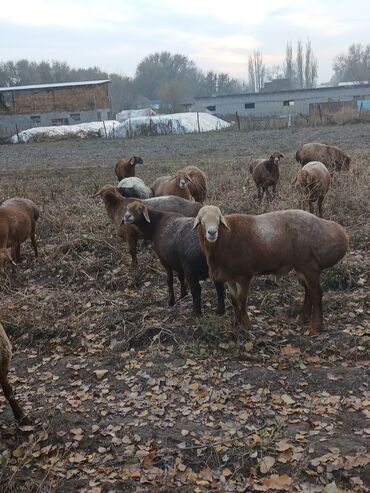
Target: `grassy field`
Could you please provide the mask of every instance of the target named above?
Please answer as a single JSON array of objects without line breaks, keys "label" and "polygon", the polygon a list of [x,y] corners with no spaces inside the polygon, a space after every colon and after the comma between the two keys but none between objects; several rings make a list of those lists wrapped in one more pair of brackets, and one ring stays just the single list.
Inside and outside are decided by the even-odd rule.
[{"label": "grassy field", "polygon": [[[0,278],[0,318],[14,345],[11,379],[21,404],[34,423],[32,429],[17,429],[6,400],[0,400],[0,492],[122,492],[291,491],[306,492],[367,491],[370,486],[369,423],[370,412],[369,371],[369,192],[370,124],[344,126],[141,138],[125,141],[69,141],[0,147],[0,199],[16,196],[29,197],[40,206],[41,216],[37,228],[40,256],[35,260],[30,243],[23,246],[23,260],[15,273]],[[192,317],[190,296],[168,309],[165,272],[148,245],[140,248],[138,275],[132,275],[127,247],[116,235],[100,199],[90,198],[104,183],[117,183],[113,171],[116,159],[134,154],[141,156],[145,164],[137,166],[137,174],[149,184],[155,177],[192,163],[203,168],[209,177],[209,202],[228,212],[256,213],[299,206],[300,197],[290,184],[298,168],[293,155],[300,144],[309,141],[333,142],[352,155],[352,171],[336,176],[324,207],[324,217],[341,222],[350,236],[350,250],[342,262],[322,275],[325,332],[308,338],[307,329],[296,320],[304,295],[293,275],[282,279],[278,286],[270,277],[254,279],[248,305],[253,328],[247,336],[234,330],[232,308],[229,302],[225,316],[215,315],[216,297],[211,281],[203,283],[203,318]],[[266,156],[276,148],[284,153],[278,197],[270,204],[259,204],[247,171],[248,158]]]}]

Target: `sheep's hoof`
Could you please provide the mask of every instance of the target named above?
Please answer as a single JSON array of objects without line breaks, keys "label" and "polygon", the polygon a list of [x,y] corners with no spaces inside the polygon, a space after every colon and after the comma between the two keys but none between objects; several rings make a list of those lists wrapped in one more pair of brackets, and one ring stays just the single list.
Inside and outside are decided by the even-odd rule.
[{"label": "sheep's hoof", "polygon": [[31,421],[27,416],[24,416],[17,420],[17,425],[21,427],[26,426],[32,426],[32,422]]},{"label": "sheep's hoof", "polygon": [[193,315],[196,317],[201,317],[202,313],[201,314],[201,310],[193,309]]},{"label": "sheep's hoof", "polygon": [[175,305],[175,300],[171,298],[168,303],[168,306],[171,307]]},{"label": "sheep's hoof", "polygon": [[220,316],[225,314],[225,307],[217,307],[216,312],[217,315],[221,315]]}]

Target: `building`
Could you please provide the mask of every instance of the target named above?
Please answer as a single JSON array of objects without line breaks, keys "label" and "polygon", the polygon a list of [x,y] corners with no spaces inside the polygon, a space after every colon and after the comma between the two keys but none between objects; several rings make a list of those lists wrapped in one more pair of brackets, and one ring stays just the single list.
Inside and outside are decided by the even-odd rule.
[{"label": "building", "polygon": [[363,84],[359,85],[340,86],[266,92],[196,97],[193,107],[193,111],[206,112],[219,116],[238,115],[244,117],[265,117],[274,116],[282,118],[299,115],[309,115],[319,111],[320,113],[332,113],[344,109],[351,109],[355,111],[368,108],[370,103],[370,84]]},{"label": "building", "polygon": [[20,130],[37,126],[50,126],[106,120],[111,118],[111,106],[108,91],[109,80],[74,82],[10,87],[0,87],[0,134],[4,135],[14,133],[15,125]]}]

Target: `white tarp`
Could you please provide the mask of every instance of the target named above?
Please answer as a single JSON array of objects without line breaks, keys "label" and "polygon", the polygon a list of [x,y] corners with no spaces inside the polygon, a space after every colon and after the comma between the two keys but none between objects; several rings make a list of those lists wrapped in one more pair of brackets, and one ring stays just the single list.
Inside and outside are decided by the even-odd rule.
[{"label": "white tarp", "polygon": [[116,120],[120,122],[123,122],[128,119],[131,118],[139,117],[144,116],[152,116],[156,115],[156,112],[151,108],[143,108],[145,109],[133,110],[124,110],[116,114]]},{"label": "white tarp", "polygon": [[[38,127],[32,128],[19,132],[19,143],[36,142],[67,139],[72,138],[79,138],[81,139],[93,137],[105,137],[105,128],[108,135],[112,135],[115,127],[119,126],[119,122],[115,120],[110,120],[102,122],[94,122],[71,125],[65,125],[45,127]],[[18,138],[16,134],[10,138],[10,143],[18,143]]]},{"label": "white tarp", "polygon": [[[124,122],[119,124],[114,130],[115,137],[126,137],[138,135],[182,134],[184,133],[205,132],[224,129],[230,127],[229,123],[212,115],[205,113],[200,113],[190,112],[188,113],[179,113],[173,114],[130,118]],[[199,118],[199,127],[198,125]]]}]

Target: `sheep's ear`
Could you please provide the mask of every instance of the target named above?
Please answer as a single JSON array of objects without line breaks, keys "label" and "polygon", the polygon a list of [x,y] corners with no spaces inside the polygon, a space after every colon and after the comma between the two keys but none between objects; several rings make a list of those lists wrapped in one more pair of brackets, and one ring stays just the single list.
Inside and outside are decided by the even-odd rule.
[{"label": "sheep's ear", "polygon": [[223,224],[226,228],[227,230],[231,231],[231,229],[226,220],[223,215],[222,217],[221,215],[221,220],[220,218],[221,224]]},{"label": "sheep's ear", "polygon": [[284,156],[281,152],[279,155],[280,158],[284,158]]},{"label": "sheep's ear", "polygon": [[101,188],[98,192],[91,196],[91,198],[98,197],[96,196],[102,195],[102,190]]},{"label": "sheep's ear", "polygon": [[193,230],[195,229],[199,226],[200,222],[199,216],[197,216],[194,221],[192,229]]},{"label": "sheep's ear", "polygon": [[194,182],[187,173],[185,176],[185,179],[189,181],[190,183],[194,184]]},{"label": "sheep's ear", "polygon": [[135,165],[136,161],[136,159],[134,155],[130,160],[130,165],[133,166]]},{"label": "sheep's ear", "polygon": [[143,215],[146,221],[149,223],[151,222],[150,219],[148,211],[149,210],[145,207],[144,206],[142,213],[143,211]]}]

